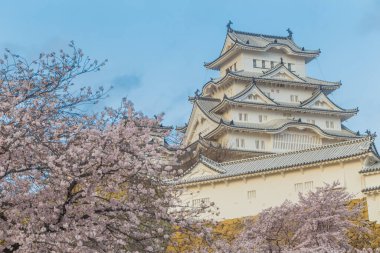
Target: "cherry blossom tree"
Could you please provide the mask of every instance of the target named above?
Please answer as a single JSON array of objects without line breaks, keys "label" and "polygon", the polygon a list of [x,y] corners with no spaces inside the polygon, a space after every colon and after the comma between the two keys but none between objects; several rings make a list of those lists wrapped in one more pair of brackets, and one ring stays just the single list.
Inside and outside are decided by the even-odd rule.
[{"label": "cherry blossom tree", "polygon": [[286,201],[280,206],[267,209],[263,211],[256,217],[252,219],[247,219],[245,223],[245,228],[241,235],[231,244],[236,250],[236,252],[348,252],[355,249],[349,244],[349,238],[347,234],[351,229],[356,229],[358,232],[369,233],[365,228],[365,224],[354,222],[360,214],[362,208],[360,205],[348,206],[349,201],[354,197],[338,186],[340,184],[335,183],[318,188],[305,194],[299,194],[299,199],[298,203],[293,203]]},{"label": "cherry blossom tree", "polygon": [[173,233],[185,233],[207,239],[209,229],[203,227],[199,214],[205,212],[208,206],[192,209],[179,202],[180,191],[172,184],[168,184],[168,179],[175,180],[180,171],[172,169],[176,162],[176,154],[170,152],[163,146],[162,137],[168,134],[165,128],[160,127],[162,117],[149,118],[135,111],[132,104],[124,99],[118,109],[107,108],[99,114],[85,113],[82,106],[95,103],[105,95],[103,88],[93,91],[88,87],[77,89],[74,80],[83,74],[99,70],[105,63],[91,60],[71,43],[72,54],[60,53],[41,54],[37,60],[30,62],[8,50],[0,61],[0,248],[5,252],[162,252],[170,244]]}]

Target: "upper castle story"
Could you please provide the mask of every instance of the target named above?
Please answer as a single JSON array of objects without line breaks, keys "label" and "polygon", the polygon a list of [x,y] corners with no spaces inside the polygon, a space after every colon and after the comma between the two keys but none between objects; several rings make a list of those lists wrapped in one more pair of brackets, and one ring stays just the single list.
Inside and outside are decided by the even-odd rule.
[{"label": "upper castle story", "polygon": [[227,26],[227,32],[224,44],[220,54],[215,60],[205,64],[206,68],[220,71],[220,77],[226,75],[228,71],[242,71],[260,74],[268,70],[273,68],[280,63],[283,63],[285,67],[295,74],[301,77],[306,77],[306,64],[320,55],[320,50],[309,50],[299,46],[293,41],[293,33],[288,28],[288,36],[277,36],[260,34],[237,31],[231,28],[231,21]]}]

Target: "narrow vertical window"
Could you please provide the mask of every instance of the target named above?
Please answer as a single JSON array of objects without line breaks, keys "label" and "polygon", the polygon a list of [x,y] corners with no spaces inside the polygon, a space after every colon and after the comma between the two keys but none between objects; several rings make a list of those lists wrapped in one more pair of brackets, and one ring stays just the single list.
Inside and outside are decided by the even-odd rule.
[{"label": "narrow vertical window", "polygon": [[274,68],[274,61],[269,62],[271,63],[271,68]]},{"label": "narrow vertical window", "polygon": [[243,119],[243,114],[241,113],[239,113],[239,121],[242,121]]},{"label": "narrow vertical window", "polygon": [[262,122],[263,120],[263,116],[261,115],[259,115],[259,122]]},{"label": "narrow vertical window", "polygon": [[260,147],[260,142],[261,141],[257,140],[255,142],[255,147],[258,151]]},{"label": "narrow vertical window", "polygon": [[248,114],[246,112],[244,115],[244,121],[248,121]]},{"label": "narrow vertical window", "polygon": [[245,146],[245,139],[241,139],[240,142],[242,143],[240,143],[242,148],[246,147]]},{"label": "narrow vertical window", "polygon": [[262,60],[262,68],[266,68],[265,64],[265,60]]},{"label": "narrow vertical window", "polygon": [[234,63],[234,71],[237,71],[236,63]]},{"label": "narrow vertical window", "polygon": [[250,200],[256,198],[256,190],[251,190],[247,192],[247,198]]},{"label": "narrow vertical window", "polygon": [[291,65],[293,64],[289,63],[288,64],[288,68],[291,72],[292,70]]},{"label": "narrow vertical window", "polygon": [[313,190],[313,181],[309,181],[305,182],[305,191],[309,191]]},{"label": "narrow vertical window", "polygon": [[236,139],[236,147],[239,148],[240,146],[240,141],[237,137]]},{"label": "narrow vertical window", "polygon": [[257,60],[255,59],[253,59],[253,68],[257,68]]},{"label": "narrow vertical window", "polygon": [[295,186],[295,192],[299,193],[297,192],[303,192],[303,184],[301,183],[296,183]]},{"label": "narrow vertical window", "polygon": [[262,140],[261,143],[261,149],[264,150],[265,150],[265,141]]}]

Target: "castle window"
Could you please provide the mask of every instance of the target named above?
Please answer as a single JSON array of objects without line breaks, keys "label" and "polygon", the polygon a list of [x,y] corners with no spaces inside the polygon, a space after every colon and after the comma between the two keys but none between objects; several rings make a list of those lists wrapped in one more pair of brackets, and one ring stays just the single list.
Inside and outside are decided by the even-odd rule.
[{"label": "castle window", "polygon": [[293,133],[283,133],[281,134],[277,134],[273,136],[273,149],[276,150],[297,150],[315,147],[321,146],[321,139],[316,136],[308,135],[309,134]]},{"label": "castle window", "polygon": [[255,146],[257,150],[260,148],[260,141],[258,140],[255,141]]},{"label": "castle window", "polygon": [[245,139],[236,138],[236,147],[239,148],[244,148],[245,146]]},{"label": "castle window", "polygon": [[292,70],[292,66],[291,68],[292,64],[290,63],[288,63],[288,68],[291,72]]},{"label": "castle window", "polygon": [[248,97],[249,100],[257,100],[257,96],[252,94],[251,93]]},{"label": "castle window", "polygon": [[239,113],[239,121],[248,121],[248,114],[246,113]]},{"label": "castle window", "polygon": [[298,99],[298,95],[291,95],[290,98],[291,102],[298,102],[299,100]]},{"label": "castle window", "polygon": [[296,193],[301,192],[303,192],[303,183],[297,183],[293,186],[295,187],[295,191]]},{"label": "castle window", "polygon": [[257,68],[257,60],[255,59],[253,59],[253,68]]},{"label": "castle window", "polygon": [[234,65],[234,71],[237,71],[236,63],[234,63],[233,67]]},{"label": "castle window", "polygon": [[305,187],[305,191],[309,191],[313,190],[313,181],[307,181],[309,182],[305,182],[304,187],[305,185],[304,189]]},{"label": "castle window", "polygon": [[262,68],[266,68],[265,61],[266,60],[262,60]]},{"label": "castle window", "polygon": [[261,140],[255,140],[255,149],[258,150],[265,150],[265,141],[263,140],[259,141]]},{"label": "castle window", "polygon": [[334,127],[334,122],[332,121],[326,121],[326,128],[330,128],[333,129]]},{"label": "castle window", "polygon": [[251,191],[247,191],[247,197],[249,200],[257,198],[256,197],[256,190],[249,190]]},{"label": "castle window", "polygon": [[195,207],[201,207],[203,205],[209,205],[210,201],[209,198],[201,198],[197,199],[193,199],[192,202],[192,206]]},{"label": "castle window", "polygon": [[267,121],[267,115],[259,115],[259,122],[262,122]]},{"label": "castle window", "polygon": [[271,63],[271,68],[274,68],[274,61],[269,62]]}]

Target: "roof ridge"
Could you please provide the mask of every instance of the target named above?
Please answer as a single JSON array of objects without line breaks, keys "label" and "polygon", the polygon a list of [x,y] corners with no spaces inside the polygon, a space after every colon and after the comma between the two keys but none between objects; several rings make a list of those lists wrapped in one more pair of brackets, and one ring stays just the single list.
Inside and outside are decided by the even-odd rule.
[{"label": "roof ridge", "polygon": [[320,150],[331,147],[341,146],[359,142],[370,141],[372,144],[373,140],[369,137],[367,136],[365,137],[351,140],[340,142],[324,145],[317,147],[310,148],[281,153],[276,154],[272,154],[260,156],[249,158],[237,160],[227,162],[219,163],[223,166],[225,165],[234,164],[240,162],[252,161],[265,159],[266,158],[275,157],[279,157],[287,155],[292,154],[307,152],[311,151]]},{"label": "roof ridge", "polygon": [[290,40],[289,37],[285,36],[270,35],[257,33],[245,32],[244,31],[232,30],[232,33],[236,33],[241,34],[254,36],[268,38],[281,39]]},{"label": "roof ridge", "polygon": [[328,81],[317,78],[312,77],[308,76],[304,76],[307,78],[312,79],[317,81],[321,81],[325,82],[334,83],[341,85],[342,85],[342,82],[340,81]]},{"label": "roof ridge", "polygon": [[191,99],[198,100],[206,100],[210,101],[221,102],[221,101],[219,98],[215,98],[202,96],[198,96],[196,97],[190,97]]}]

